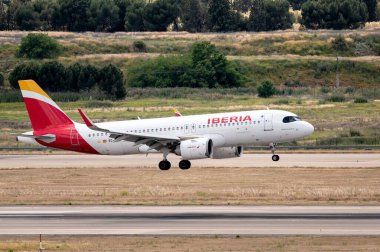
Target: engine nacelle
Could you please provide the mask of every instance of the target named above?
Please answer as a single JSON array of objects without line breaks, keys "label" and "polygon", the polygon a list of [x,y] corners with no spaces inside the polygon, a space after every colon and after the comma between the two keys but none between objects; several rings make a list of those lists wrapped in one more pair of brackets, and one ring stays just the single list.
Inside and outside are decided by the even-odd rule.
[{"label": "engine nacelle", "polygon": [[201,159],[208,158],[212,156],[213,147],[213,143],[211,139],[207,138],[195,138],[197,139],[193,139],[182,141],[180,144],[177,148],[175,152],[177,155],[181,155],[184,160],[188,160]]},{"label": "engine nacelle", "polygon": [[232,158],[241,157],[241,156],[243,152],[243,148],[242,146],[238,146],[236,147],[227,147],[215,148],[213,151],[212,158],[215,159],[219,159]]}]

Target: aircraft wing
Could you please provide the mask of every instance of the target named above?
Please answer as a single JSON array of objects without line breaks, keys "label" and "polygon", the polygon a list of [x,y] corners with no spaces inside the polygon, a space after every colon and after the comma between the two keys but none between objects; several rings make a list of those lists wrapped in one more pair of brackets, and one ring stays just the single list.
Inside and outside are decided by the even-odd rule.
[{"label": "aircraft wing", "polygon": [[92,122],[82,111],[83,110],[79,109],[78,110],[81,116],[87,127],[93,130],[110,134],[110,137],[115,139],[115,142],[126,141],[135,142],[135,145],[144,144],[148,145],[152,149],[160,149],[164,145],[170,143],[176,143],[182,140],[180,137],[165,136],[150,134],[139,134],[128,132],[120,132],[107,129],[99,127]]}]

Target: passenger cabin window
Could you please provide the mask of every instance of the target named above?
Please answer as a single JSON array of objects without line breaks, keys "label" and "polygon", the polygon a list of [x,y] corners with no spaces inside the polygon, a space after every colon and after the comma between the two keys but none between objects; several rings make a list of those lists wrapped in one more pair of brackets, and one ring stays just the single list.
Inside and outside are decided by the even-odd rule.
[{"label": "passenger cabin window", "polygon": [[284,123],[289,123],[297,121],[301,121],[303,120],[299,117],[295,116],[286,116],[288,117],[284,117],[283,122]]}]

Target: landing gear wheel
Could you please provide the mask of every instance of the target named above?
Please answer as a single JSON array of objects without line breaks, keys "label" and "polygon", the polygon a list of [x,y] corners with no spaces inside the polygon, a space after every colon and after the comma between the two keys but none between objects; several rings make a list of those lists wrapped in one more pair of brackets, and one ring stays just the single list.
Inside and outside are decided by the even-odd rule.
[{"label": "landing gear wheel", "polygon": [[181,160],[179,163],[179,168],[183,170],[186,170],[190,168],[191,166],[191,162],[187,160]]},{"label": "landing gear wheel", "polygon": [[165,160],[164,160],[160,162],[159,163],[159,169],[162,170],[169,170],[171,167],[171,163],[169,161]]},{"label": "landing gear wheel", "polygon": [[280,160],[280,157],[279,156],[275,154],[276,148],[276,143],[271,143],[270,146],[271,151],[273,155],[272,154],[272,159],[275,163],[276,162]]},{"label": "landing gear wheel", "polygon": [[272,158],[273,161],[276,162],[280,160],[280,157],[277,155],[273,155]]}]

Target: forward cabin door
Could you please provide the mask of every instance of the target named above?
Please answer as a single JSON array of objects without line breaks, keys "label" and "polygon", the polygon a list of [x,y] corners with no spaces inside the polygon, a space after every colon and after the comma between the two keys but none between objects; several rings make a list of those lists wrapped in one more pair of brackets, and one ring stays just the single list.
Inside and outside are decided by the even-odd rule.
[{"label": "forward cabin door", "polygon": [[264,116],[264,131],[273,131],[273,114],[271,113],[265,113]]}]

